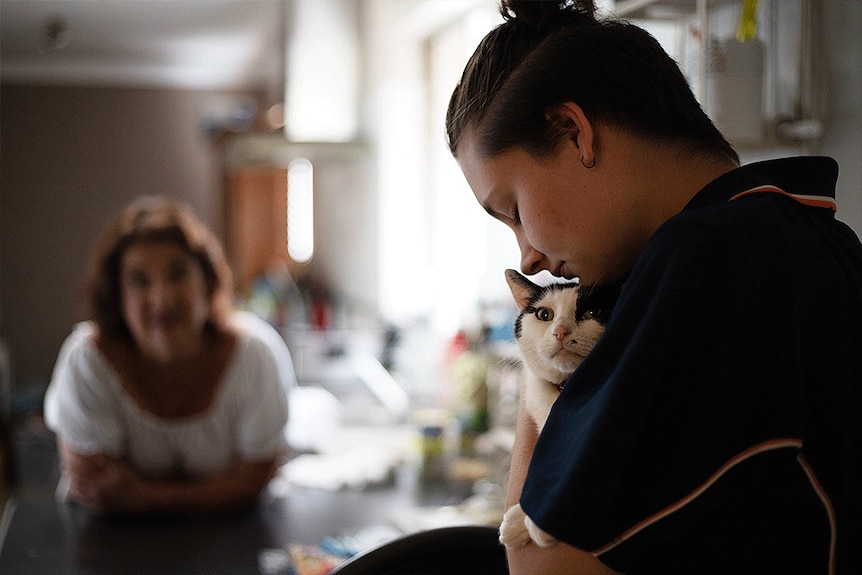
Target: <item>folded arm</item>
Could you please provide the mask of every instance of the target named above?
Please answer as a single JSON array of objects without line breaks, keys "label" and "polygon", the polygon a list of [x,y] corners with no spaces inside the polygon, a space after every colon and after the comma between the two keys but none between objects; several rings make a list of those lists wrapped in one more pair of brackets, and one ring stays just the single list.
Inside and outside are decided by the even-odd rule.
[{"label": "folded arm", "polygon": [[125,462],[102,454],[86,455],[77,452],[64,442],[58,440],[64,473],[68,479],[70,492],[74,499],[100,513],[157,514],[172,514],[201,515],[239,510],[252,504],[273,476],[277,468],[276,458],[257,461],[241,460],[223,472],[195,480],[155,479],[144,477]]}]

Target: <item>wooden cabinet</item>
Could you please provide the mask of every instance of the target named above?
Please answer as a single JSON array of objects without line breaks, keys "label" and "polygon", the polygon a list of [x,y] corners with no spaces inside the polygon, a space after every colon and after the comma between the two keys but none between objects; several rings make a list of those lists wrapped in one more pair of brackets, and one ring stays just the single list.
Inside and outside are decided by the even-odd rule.
[{"label": "wooden cabinet", "polygon": [[273,262],[281,261],[292,267],[288,253],[287,232],[287,168],[267,166],[239,167],[231,171],[228,177],[228,189],[226,201],[226,247],[235,277],[235,284],[239,294],[246,290],[256,276],[260,276]]}]

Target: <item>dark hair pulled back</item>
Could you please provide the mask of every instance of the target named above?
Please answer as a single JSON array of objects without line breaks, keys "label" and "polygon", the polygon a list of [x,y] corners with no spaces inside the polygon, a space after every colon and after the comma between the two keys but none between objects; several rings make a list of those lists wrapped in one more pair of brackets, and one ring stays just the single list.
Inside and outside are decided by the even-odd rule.
[{"label": "dark hair pulled back", "polygon": [[502,0],[500,7],[501,14],[506,21],[520,21],[525,25],[540,31],[546,27],[558,26],[571,21],[573,22],[591,20],[595,21],[595,3],[591,0],[584,0],[577,2],[570,0]]},{"label": "dark hair pulled back", "polygon": [[470,130],[482,155],[492,156],[514,147],[520,147],[537,156],[551,153],[566,134],[565,128],[548,119],[548,112],[558,105],[569,101],[578,104],[592,122],[611,124],[676,148],[685,153],[730,160],[738,163],[738,156],[701,108],[676,63],[648,32],[624,20],[598,18],[593,0],[502,0],[500,10],[504,22],[487,34],[469,60],[450,100],[446,121],[447,139],[451,151],[456,157],[463,135]]}]

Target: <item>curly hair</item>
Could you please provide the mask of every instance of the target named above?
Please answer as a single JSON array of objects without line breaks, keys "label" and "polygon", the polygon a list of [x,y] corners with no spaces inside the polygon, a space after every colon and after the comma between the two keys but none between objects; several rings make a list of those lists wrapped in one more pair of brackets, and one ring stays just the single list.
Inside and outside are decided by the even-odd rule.
[{"label": "curly hair", "polygon": [[611,124],[686,153],[740,162],[737,154],[701,108],[677,64],[648,32],[624,20],[596,18],[594,2],[587,0],[502,0],[501,11],[504,21],[485,36],[469,60],[451,97],[446,118],[447,142],[455,157],[464,134],[470,130],[482,155],[489,157],[514,147],[520,147],[537,156],[548,155],[564,137],[565,128],[548,120],[547,113],[558,105],[569,101],[578,104],[592,122]]},{"label": "curly hair", "polygon": [[131,245],[144,242],[163,241],[174,242],[188,252],[200,265],[204,275],[210,300],[210,312],[206,329],[215,329],[225,326],[232,304],[232,274],[219,241],[185,204],[160,196],[145,196],[133,201],[108,225],[91,252],[85,280],[84,301],[87,315],[106,336],[130,336],[130,331],[123,316],[120,283],[120,268],[124,253]]}]

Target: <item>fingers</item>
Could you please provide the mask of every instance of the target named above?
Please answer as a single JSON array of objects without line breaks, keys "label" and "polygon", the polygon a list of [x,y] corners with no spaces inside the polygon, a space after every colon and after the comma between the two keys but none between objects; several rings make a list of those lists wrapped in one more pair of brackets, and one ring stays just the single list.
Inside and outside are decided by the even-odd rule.
[{"label": "fingers", "polygon": [[84,480],[80,478],[70,478],[69,485],[69,491],[74,500],[83,505],[98,513],[104,513],[106,510],[101,495],[99,486],[93,481]]},{"label": "fingers", "polygon": [[123,464],[102,454],[87,456],[72,454],[63,460],[64,473],[69,483],[69,491],[75,500],[99,513],[105,513],[113,510],[117,501],[121,499],[124,487],[128,482]]}]

